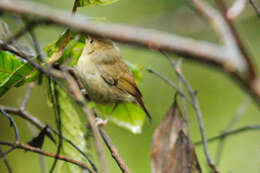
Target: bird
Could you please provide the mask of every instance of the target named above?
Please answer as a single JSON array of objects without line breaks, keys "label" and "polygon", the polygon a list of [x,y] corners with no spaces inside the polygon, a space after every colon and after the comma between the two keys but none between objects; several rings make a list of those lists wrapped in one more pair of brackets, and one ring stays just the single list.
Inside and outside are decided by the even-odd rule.
[{"label": "bird", "polygon": [[115,105],[114,110],[119,103],[126,102],[130,102],[139,105],[145,113],[150,121],[152,118],[145,105],[143,99],[142,95],[138,87],[131,71],[125,62],[121,57],[119,49],[113,41],[109,39],[100,37],[86,36],[85,42],[85,46],[79,59],[76,66],[76,70],[89,98],[97,103],[104,104],[114,103]]}]

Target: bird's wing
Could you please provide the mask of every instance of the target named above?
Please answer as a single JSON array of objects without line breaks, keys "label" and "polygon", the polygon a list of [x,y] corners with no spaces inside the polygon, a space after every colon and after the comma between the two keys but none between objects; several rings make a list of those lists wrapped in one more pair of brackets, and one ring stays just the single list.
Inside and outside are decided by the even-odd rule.
[{"label": "bird's wing", "polygon": [[135,97],[136,98],[136,102],[140,105],[145,112],[149,119],[151,119],[151,116],[145,106],[142,97],[142,95],[136,83],[131,71],[129,69],[123,60],[120,58],[115,61],[111,61],[108,63],[99,64],[98,68],[102,75],[102,77],[109,85],[114,86],[122,91],[123,91]]},{"label": "bird's wing", "polygon": [[110,61],[106,63],[100,64],[98,66],[99,72],[100,70],[103,79],[110,85],[112,85],[123,91],[136,97],[142,97],[140,90],[139,90],[131,71],[129,69],[122,59],[120,58],[119,58],[114,61]]}]

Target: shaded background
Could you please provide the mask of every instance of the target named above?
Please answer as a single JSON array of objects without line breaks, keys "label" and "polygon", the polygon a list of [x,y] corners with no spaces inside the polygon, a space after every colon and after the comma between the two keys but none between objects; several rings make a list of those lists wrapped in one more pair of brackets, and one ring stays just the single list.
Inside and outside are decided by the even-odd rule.
[{"label": "shaded background", "polygon": [[[95,17],[105,17],[106,21],[115,22],[158,29],[164,31],[176,33],[185,36],[215,42],[217,42],[217,38],[206,22],[200,18],[190,5],[189,1],[177,0],[123,0],[107,6],[97,7],[86,7],[79,10],[80,13]],[[223,131],[238,109],[241,104],[247,97],[246,93],[239,88],[233,81],[212,67],[207,66],[191,61],[184,60],[183,67],[183,71],[193,88],[197,90],[205,125],[207,137],[211,137],[216,135]],[[144,99],[148,109],[151,113],[153,118],[153,123],[146,122],[143,129],[143,133],[139,135],[134,135],[126,130],[109,123],[106,127],[108,133],[132,172],[137,173],[146,173],[150,172],[150,149],[152,138],[152,134],[169,108],[173,101],[174,90],[173,90],[158,78],[144,71],[143,74],[143,80],[139,86],[144,95]],[[231,172],[242,173],[246,172],[255,173],[260,173],[260,131],[242,133],[228,138],[225,145],[222,158],[219,167],[222,172]],[[151,50],[137,48],[124,45],[120,45],[122,56],[131,62],[142,65],[145,67],[151,67],[176,82],[176,77],[171,67],[165,58],[160,54]],[[257,17],[251,6],[248,6],[242,15],[238,17],[235,22],[241,36],[247,48],[254,57],[255,65],[259,67],[259,61],[256,57],[260,56],[259,48],[260,44],[260,18]],[[46,96],[45,85],[34,87],[29,103],[28,108],[30,112],[44,122],[54,124],[54,116],[52,111],[46,103]],[[17,150],[7,156],[15,173],[30,172],[40,172],[39,156],[28,152]],[[236,127],[252,124],[259,124],[260,120],[259,110],[249,97],[249,105],[243,116],[236,125]],[[55,40],[62,30],[54,27],[42,27],[35,30],[42,47]],[[0,98],[0,104],[14,106],[18,106],[21,102],[26,90],[26,86],[20,88],[11,90],[4,96]],[[0,116],[0,140],[13,140],[13,131],[9,126],[9,122],[2,116]],[[38,132],[38,130],[34,130],[23,120],[16,118],[20,132],[21,138],[24,143],[31,139],[32,135],[31,131]],[[71,11],[73,0],[35,0],[35,1],[47,4],[53,7],[62,8]],[[200,135],[194,112],[189,108],[189,112],[191,124],[191,136],[193,141],[200,141]],[[209,172],[206,166],[206,161],[202,151],[202,147],[196,147],[200,163],[205,172]],[[109,167],[112,173],[121,172],[108,153]],[[48,138],[43,147],[46,150],[55,151],[55,145],[54,147]],[[216,148],[216,143],[209,143],[210,152],[214,159]],[[2,161],[0,163],[0,172],[5,173],[7,171]],[[4,20],[10,23],[13,30],[17,29],[9,17]],[[48,171],[53,160],[46,158]]]}]

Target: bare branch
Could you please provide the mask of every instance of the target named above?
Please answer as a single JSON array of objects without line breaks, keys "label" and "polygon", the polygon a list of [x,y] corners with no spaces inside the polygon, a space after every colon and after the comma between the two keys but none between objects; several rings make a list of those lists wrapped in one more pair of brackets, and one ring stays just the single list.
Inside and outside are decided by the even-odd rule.
[{"label": "bare branch", "polygon": [[[259,87],[260,79],[257,79],[249,83],[240,76],[236,71],[241,71],[246,63],[242,58],[243,63],[240,63],[241,59],[241,52],[239,51],[235,40],[230,38],[230,42],[224,46],[220,46],[210,43],[191,39],[172,34],[156,31],[155,30],[126,26],[117,24],[105,23],[100,22],[96,23],[91,22],[88,18],[81,15],[77,15],[71,16],[70,13],[59,10],[36,3],[20,1],[13,3],[8,2],[0,2],[0,10],[21,15],[34,16],[41,18],[36,21],[46,24],[46,22],[58,25],[67,26],[75,30],[80,32],[99,36],[103,36],[120,42],[142,46],[170,52],[189,58],[216,65],[229,75],[253,97],[258,105],[259,104],[260,94],[260,89]],[[194,0],[197,6],[208,13],[209,9],[204,9],[205,6],[200,6],[202,1],[200,0]],[[217,26],[222,26],[223,22],[223,19],[221,19]],[[229,29],[228,36],[230,37],[231,33]],[[243,66],[235,65],[233,64],[241,64]],[[214,17],[214,15],[209,15],[210,17]],[[218,13],[217,17],[221,16]]]},{"label": "bare branch", "polygon": [[74,79],[67,71],[63,71],[64,79],[67,84],[69,91],[72,96],[81,108],[85,115],[87,120],[88,120],[90,127],[93,133],[94,139],[94,141],[98,157],[99,161],[101,165],[102,172],[107,173],[107,168],[106,164],[105,153],[101,137],[98,127],[96,124],[95,114],[94,114],[93,110],[88,107],[86,102],[85,98],[81,92],[79,87],[77,83]]},{"label": "bare branch", "polygon": [[1,153],[0,156],[0,158],[2,158],[6,156],[8,154],[14,150],[15,150],[15,147],[12,147],[6,151]]},{"label": "bare branch", "polygon": [[217,173],[219,172],[215,165],[214,161],[211,158],[210,154],[208,150],[207,140],[205,132],[204,124],[202,119],[202,115],[196,93],[192,88],[188,81],[182,73],[181,70],[175,61],[170,57],[169,57],[167,53],[163,52],[162,53],[169,61],[172,65],[180,81],[183,83],[187,90],[192,100],[192,105],[197,117],[200,129],[201,136],[203,143],[203,147],[206,158],[209,165],[211,167],[213,171]]},{"label": "bare branch", "polygon": [[[231,130],[216,136],[208,139],[207,141],[209,142],[213,142],[217,140],[219,140],[228,136],[239,134],[243,132],[251,131],[260,130],[260,125],[250,125],[248,126],[243,127],[233,130]],[[199,141],[194,144],[196,145],[201,145],[202,143],[202,141]]]},{"label": "bare branch", "polygon": [[[208,21],[219,36],[219,38],[223,43],[228,54],[229,54],[226,60],[227,60],[224,64],[226,70],[231,71],[235,70],[237,66],[240,71],[246,71],[248,67],[241,54],[235,40],[229,27],[223,17],[221,13],[209,4],[207,1],[203,0],[191,0],[196,8],[200,13],[201,14],[206,17]],[[232,62],[232,64],[229,63]]]},{"label": "bare branch", "polygon": [[15,122],[13,118],[6,112],[2,109],[0,107],[0,112],[6,117],[9,119],[11,127],[12,126],[13,126],[15,134],[15,139],[17,143],[19,140],[19,131]]},{"label": "bare branch", "polygon": [[[13,172],[8,160],[4,157],[6,156],[3,156],[2,158],[5,165],[8,171],[8,173],[13,173]],[[1,147],[0,150],[0,155],[4,154],[3,153]]]},{"label": "bare branch", "polygon": [[163,50],[175,53],[179,55],[199,60],[205,61],[209,63],[222,66],[222,64],[228,60],[229,54],[226,49],[220,46],[210,43],[191,39],[172,34],[161,32],[154,30],[135,27],[126,26],[118,24],[106,23],[99,22],[97,23],[91,22],[89,18],[85,16],[75,14],[74,16],[67,12],[42,5],[38,3],[19,1],[15,2],[17,3],[3,2],[0,3],[0,9],[3,11],[29,16],[36,16],[45,20],[39,20],[36,22],[45,24],[46,22],[58,25],[67,26],[75,30],[83,33],[106,37],[117,41],[125,43],[138,45],[159,50]]},{"label": "bare branch", "polygon": [[[57,148],[56,155],[59,155],[60,154],[63,143],[62,136],[62,128],[61,124],[62,126],[61,112],[59,100],[59,94],[57,90],[57,85],[56,81],[52,81],[54,82],[54,93],[53,93],[54,95],[53,102],[55,110],[55,114],[56,118],[55,117],[57,127],[58,129],[58,131],[60,135],[58,136],[59,138],[58,146]],[[54,171],[57,164],[58,160],[56,157],[53,163],[49,172],[49,173],[53,173],[53,171]]]},{"label": "bare branch", "polygon": [[99,126],[99,130],[101,135],[103,138],[105,143],[110,151],[111,154],[114,159],[123,173],[131,173],[128,167],[122,159],[119,153],[119,152],[113,144],[111,140],[107,134],[106,135],[105,131],[102,126]]},{"label": "bare branch", "polygon": [[27,92],[22,103],[20,109],[22,110],[20,111],[25,111],[27,104],[28,101],[30,97],[32,90],[34,86],[34,83],[31,83],[28,88],[27,91]]},{"label": "bare branch", "polygon": [[248,0],[236,0],[232,5],[227,12],[227,17],[231,20],[233,20],[241,14],[245,8],[248,2]]},{"label": "bare branch", "polygon": [[226,24],[226,25],[229,29],[235,45],[238,49],[247,66],[248,71],[249,75],[248,79],[250,82],[255,80],[256,76],[256,74],[254,66],[248,52],[243,44],[239,34],[238,33],[232,22],[227,16],[227,8],[225,2],[222,0],[218,0],[218,2],[222,11],[223,19],[225,20]]},{"label": "bare branch", "polygon": [[[130,173],[130,171],[129,169],[121,157],[118,151],[107,134],[102,126],[98,126],[98,128],[99,132],[102,137],[112,156],[116,162],[123,173]],[[76,72],[74,70],[73,74],[76,79],[75,78],[76,82],[72,77],[68,76],[66,77],[69,86],[70,86],[71,91],[74,96],[74,98],[77,98],[78,102],[81,106],[82,105],[80,100],[84,99],[79,87],[80,84],[77,81],[79,77],[78,77]],[[95,117],[97,117],[96,112],[95,114],[94,110],[88,109],[87,107],[83,107],[83,110],[87,115],[91,115],[90,117],[87,117],[88,121],[93,121],[95,127],[97,127],[94,119],[92,119],[92,116]],[[100,162],[105,162],[101,160],[104,155],[104,151],[100,150],[100,148],[98,152],[100,158]],[[61,65],[60,64],[61,69],[69,72],[71,69],[65,66]],[[96,146],[99,147],[102,147],[100,146],[99,146],[98,141],[96,141]],[[105,164],[107,163],[102,163]]]},{"label": "bare branch", "polygon": [[[188,163],[191,163],[192,162],[193,154],[193,150],[192,152],[193,146],[190,136],[190,124],[188,112],[187,107],[186,100],[183,96],[181,99],[182,102],[183,112],[186,124],[187,131],[188,143]],[[183,88],[183,84],[181,80],[178,81],[179,85],[179,90],[184,93]],[[180,58],[177,63],[178,64],[176,64],[178,68],[176,69],[181,69],[182,59]],[[186,97],[186,98],[190,99],[187,97]]]},{"label": "bare branch", "polygon": [[[0,106],[0,109],[2,109],[8,113],[16,115],[26,120],[35,126],[39,129],[42,130],[45,126],[42,122],[32,115],[26,111],[21,111],[20,109],[16,108],[9,107],[5,106]],[[94,170],[97,171],[97,169],[95,165],[86,154],[77,147],[74,143],[64,136],[62,134],[62,138],[71,145],[80,153],[81,153],[84,158],[86,158]],[[55,141],[49,129],[51,130],[56,134],[59,136],[61,135],[57,130],[49,125],[48,126],[49,128],[47,131],[47,136],[53,141]],[[7,153],[5,153],[5,155],[9,153],[10,151]],[[3,155],[0,155],[0,159],[1,157]]]},{"label": "bare branch", "polygon": [[148,66],[147,71],[155,75],[161,79],[170,86],[174,89],[183,97],[185,97],[185,94],[179,90],[179,88],[175,85],[177,84],[175,84],[170,80],[168,79],[164,76],[158,72],[149,67]]},{"label": "bare branch", "polygon": [[[246,110],[247,106],[248,108],[249,103],[247,98],[246,98],[241,105],[239,105],[238,109],[234,116],[228,124],[224,132],[224,133],[229,131],[236,123],[242,116]],[[224,147],[225,141],[226,138],[224,136],[220,141],[217,148],[216,153],[216,162],[217,166],[219,164],[222,153]]]},{"label": "bare branch", "polygon": [[254,0],[249,0],[251,4],[255,10],[258,16],[260,17],[260,9],[257,5]]},{"label": "bare branch", "polygon": [[48,157],[57,158],[57,159],[65,161],[76,165],[82,168],[87,170],[91,173],[97,173],[89,167],[89,166],[82,162],[80,162],[69,157],[60,155],[56,155],[56,154],[45,151],[41,150],[43,149],[33,147],[28,145],[22,144],[24,143],[16,142],[14,143],[10,142],[0,141],[0,145],[3,145],[15,147],[17,149],[24,149],[22,150],[33,152],[39,154],[44,155]]}]

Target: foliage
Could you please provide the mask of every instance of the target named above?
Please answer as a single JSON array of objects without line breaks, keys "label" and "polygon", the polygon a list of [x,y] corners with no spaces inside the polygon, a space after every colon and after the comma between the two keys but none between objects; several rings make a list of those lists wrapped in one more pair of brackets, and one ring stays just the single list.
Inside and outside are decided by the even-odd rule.
[{"label": "foliage", "polygon": [[[82,151],[86,153],[87,152],[85,136],[84,136],[86,129],[82,120],[80,119],[83,117],[79,107],[75,102],[67,93],[65,90],[58,86],[54,86],[52,80],[49,84],[49,94],[50,98],[55,96],[54,91],[54,87],[56,87],[56,91],[58,96],[58,103],[60,110],[61,124],[61,128],[62,134],[76,145]],[[62,147],[62,153],[67,156],[69,156],[72,158],[77,158],[78,161],[84,161],[84,158],[68,143],[63,142]],[[81,173],[82,171],[83,170],[79,167],[72,164],[70,164],[66,162],[58,162],[58,169],[55,169],[59,172],[66,173],[66,172]],[[54,107],[53,103],[50,104]],[[50,101],[52,100],[51,98]]]},{"label": "foliage", "polygon": [[20,60],[14,55],[10,53],[2,51],[0,51],[0,96],[1,96],[6,93],[9,89],[15,86],[19,86],[26,81],[26,77],[34,71],[33,67],[28,63],[25,63]]}]

